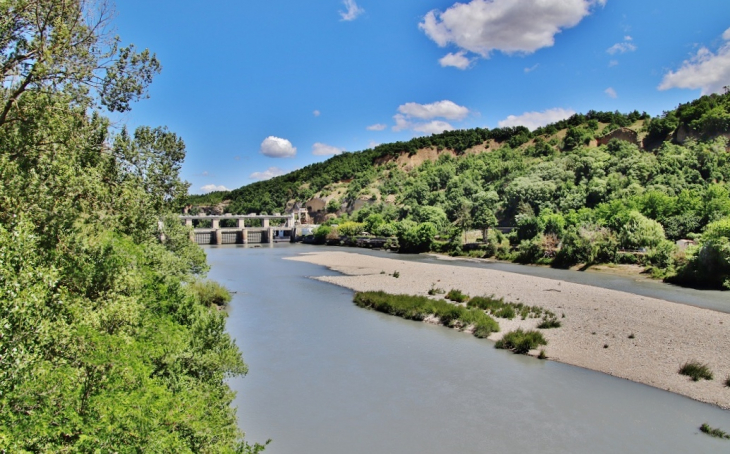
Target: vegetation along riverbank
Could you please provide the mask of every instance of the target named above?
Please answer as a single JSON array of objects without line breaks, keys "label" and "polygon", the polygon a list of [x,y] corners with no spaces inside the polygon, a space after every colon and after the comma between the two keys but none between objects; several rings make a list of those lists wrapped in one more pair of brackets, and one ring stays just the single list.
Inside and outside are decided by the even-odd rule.
[{"label": "vegetation along riverbank", "polygon": [[728,150],[730,131],[730,93],[703,96],[654,118],[646,114],[590,111],[531,131],[524,127],[459,130],[382,145],[360,152],[346,153],[266,181],[254,183],[235,190],[191,197],[190,204],[233,213],[282,212],[305,206],[312,221],[321,225],[308,240],[317,243],[375,246],[406,252],[434,252],[548,265],[561,268],[605,263],[638,265],[655,277],[682,285],[703,288],[730,288],[730,160]]},{"label": "vegetation along riverbank", "polygon": [[187,197],[187,185],[178,175],[185,155],[185,145],[177,135],[163,127],[140,126],[132,132],[106,117],[111,112],[127,112],[133,101],[146,96],[148,86],[161,67],[153,52],[123,45],[104,32],[113,14],[105,2],[12,0],[0,2],[0,65],[3,69],[0,96],[0,453],[54,452],[259,452],[263,447],[247,445],[238,426],[226,378],[247,373],[238,348],[225,330],[226,313],[216,309],[231,299],[226,290],[203,279],[208,268],[204,252],[192,242],[177,216]]},{"label": "vegetation along riverbank", "polygon": [[[559,329],[539,329],[544,317],[529,317],[500,318],[496,315],[500,330],[489,335],[489,339],[499,341],[507,332],[538,330],[548,344],[540,347],[549,359],[598,371],[663,389],[726,408],[730,408],[730,390],[726,380],[730,375],[730,315],[638,295],[562,281],[493,270],[412,262],[345,252],[322,251],[297,256],[290,259],[323,265],[344,275],[315,278],[361,292],[383,292],[441,299],[450,289],[458,289],[463,294],[473,296],[490,296],[486,301],[496,300],[536,308],[555,316],[547,318],[561,323]],[[713,374],[713,380],[696,380],[679,372],[681,367],[693,361],[704,366]],[[540,350],[532,349],[532,355],[538,355]],[[400,274],[397,279],[392,276],[395,270]],[[425,316],[424,321],[436,321]]]}]

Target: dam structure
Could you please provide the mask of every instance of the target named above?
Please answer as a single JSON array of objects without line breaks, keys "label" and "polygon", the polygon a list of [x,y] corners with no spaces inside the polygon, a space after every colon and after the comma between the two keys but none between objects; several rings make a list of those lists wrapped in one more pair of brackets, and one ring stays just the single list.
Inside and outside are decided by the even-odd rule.
[{"label": "dam structure", "polygon": [[186,214],[179,217],[186,225],[192,227],[191,238],[195,243],[209,245],[271,243],[278,241],[294,241],[308,226],[300,223],[300,218],[295,214],[277,214],[270,215],[259,214],[237,215],[228,214],[218,215],[190,215]]}]

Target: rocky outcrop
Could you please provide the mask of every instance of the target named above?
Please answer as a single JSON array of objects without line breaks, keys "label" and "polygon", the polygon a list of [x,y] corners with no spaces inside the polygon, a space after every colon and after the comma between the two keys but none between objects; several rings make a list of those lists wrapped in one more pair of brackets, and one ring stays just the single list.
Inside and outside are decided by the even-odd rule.
[{"label": "rocky outcrop", "polygon": [[616,139],[628,142],[636,145],[640,145],[637,132],[633,130],[626,128],[619,128],[597,139],[597,145],[605,145],[609,143],[612,139]]}]

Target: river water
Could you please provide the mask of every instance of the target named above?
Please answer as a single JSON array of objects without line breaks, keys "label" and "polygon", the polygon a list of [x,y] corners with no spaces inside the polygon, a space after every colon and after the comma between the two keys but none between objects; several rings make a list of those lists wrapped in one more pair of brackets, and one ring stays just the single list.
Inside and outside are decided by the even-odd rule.
[{"label": "river water", "polygon": [[250,374],[229,381],[235,391],[240,423],[250,442],[272,439],[266,454],[389,453],[561,453],[570,452],[615,453],[680,452],[707,453],[730,452],[730,443],[698,432],[702,422],[730,431],[730,412],[657,389],[572,366],[525,357],[494,349],[491,342],[449,329],[406,320],[359,308],[352,304],[352,291],[307,278],[335,273],[319,266],[285,260],[281,258],[315,250],[311,246],[278,244],[274,247],[246,248],[238,245],[205,248],[212,268],[209,276],[235,292],[227,328],[242,350]]}]

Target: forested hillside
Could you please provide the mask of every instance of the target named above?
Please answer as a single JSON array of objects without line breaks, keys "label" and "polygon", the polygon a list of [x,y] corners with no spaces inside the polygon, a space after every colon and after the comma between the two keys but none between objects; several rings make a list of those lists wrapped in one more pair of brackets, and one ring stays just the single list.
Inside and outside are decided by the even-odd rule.
[{"label": "forested hillside", "polygon": [[[484,238],[481,254],[526,262],[544,262],[557,266],[601,262],[643,263],[653,267],[656,275],[693,285],[717,287],[730,285],[730,246],[728,242],[730,161],[727,148],[730,135],[730,93],[702,97],[655,118],[636,112],[626,114],[592,111],[530,132],[524,127],[455,131],[381,146],[358,153],[348,153],[271,180],[252,184],[233,191],[192,198],[193,203],[231,200],[228,210],[235,213],[282,211],[289,201],[305,202],[316,195],[328,201],[327,209],[341,217],[327,223],[361,222],[369,232],[399,236],[401,250],[440,249],[458,254],[460,233],[469,229],[487,230],[498,225],[517,227],[514,233],[505,238],[493,231]],[[403,158],[429,148],[441,151],[439,158],[408,166]],[[675,240],[696,239],[701,245],[681,252],[675,248]],[[353,214],[342,211],[357,198],[371,203]],[[434,246],[432,238],[450,239],[448,246]]]},{"label": "forested hillside", "polygon": [[0,2],[0,219],[0,453],[60,452],[257,452],[259,448],[246,445],[230,404],[233,396],[223,379],[247,372],[240,353],[224,330],[225,315],[214,306],[225,303],[226,293],[214,283],[200,281],[207,268],[204,252],[191,242],[176,216],[187,197],[187,186],[177,176],[186,151],[182,140],[164,128],[142,127],[133,132],[111,128],[104,112],[125,112],[135,100],[146,95],[146,88],[161,66],[152,53],[121,46],[116,38],[103,34],[113,13],[103,8],[104,4],[79,0],[9,0]]}]

